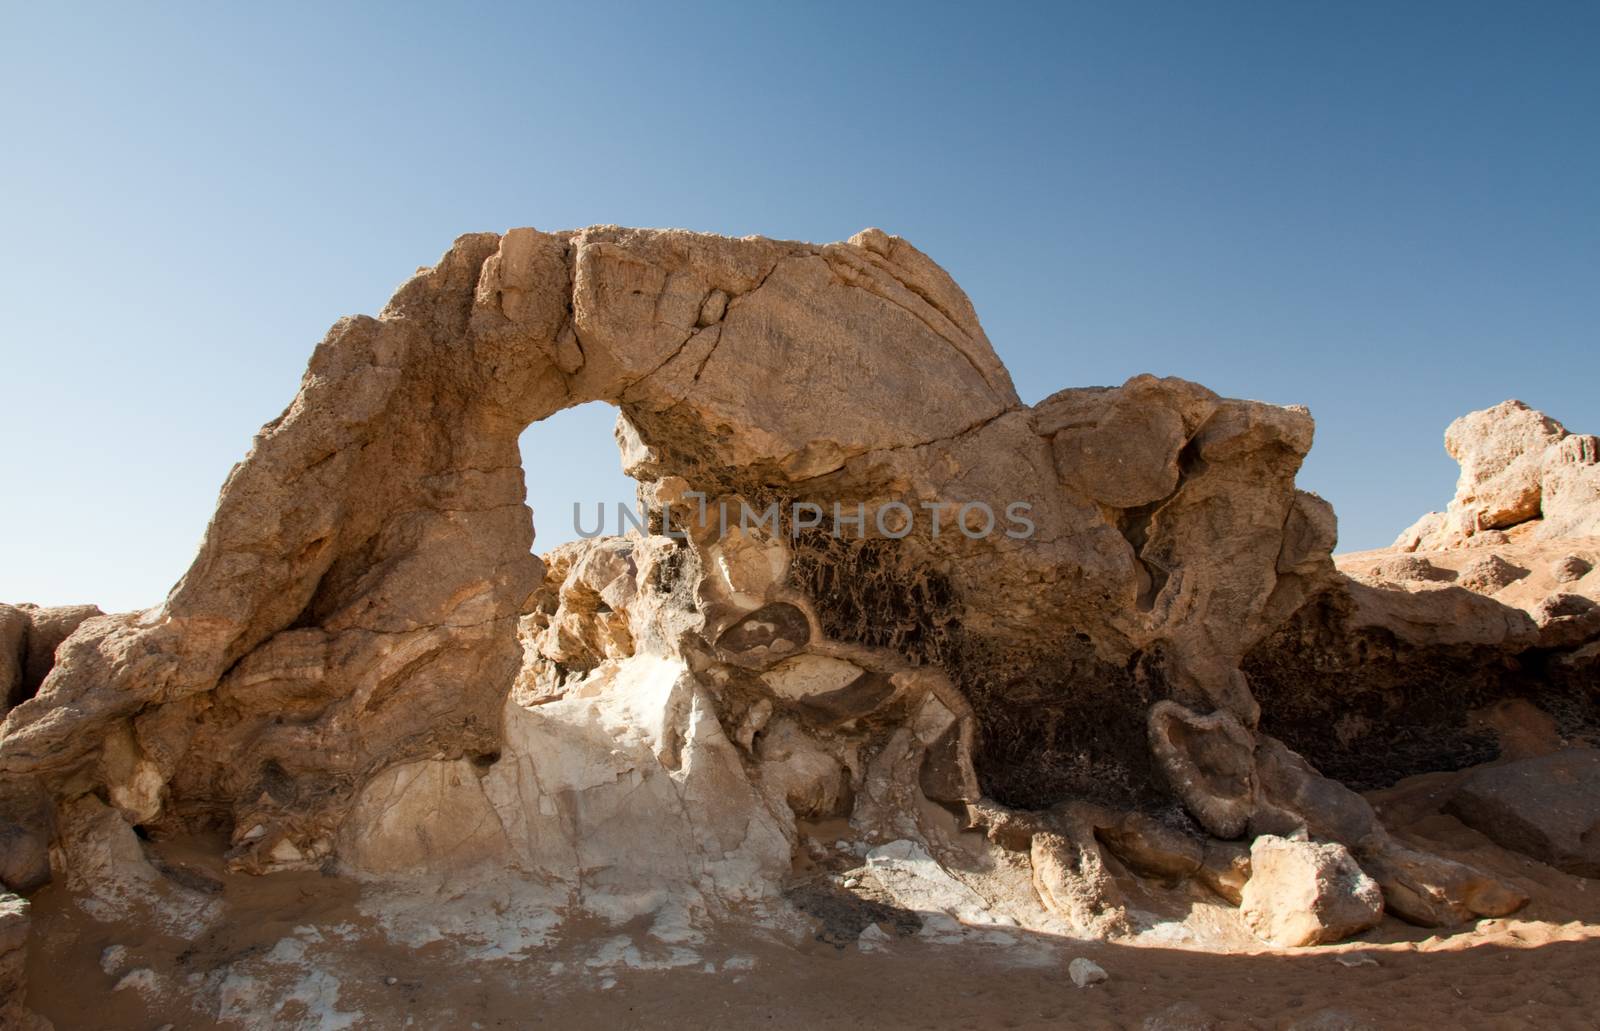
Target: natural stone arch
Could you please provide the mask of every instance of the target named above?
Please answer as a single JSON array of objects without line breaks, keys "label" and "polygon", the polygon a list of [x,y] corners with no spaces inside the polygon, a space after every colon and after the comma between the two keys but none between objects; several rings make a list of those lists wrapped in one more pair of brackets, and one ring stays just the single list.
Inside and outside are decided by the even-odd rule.
[{"label": "natural stone arch", "polygon": [[[1171,694],[1255,720],[1237,660],[1327,567],[1332,514],[1291,485],[1311,432],[1304,413],[1221,398],[1191,384],[1142,377],[1119,389],[1067,390],[1032,408],[1022,405],[962,291],[907,241],[872,230],[827,246],[601,226],[571,233],[471,234],[400,289],[379,317],[342,319],[316,349],[298,395],[229,476],[196,561],[160,609],[92,622],[69,641],[41,694],[9,715],[0,752],[9,780],[60,798],[101,790],[132,822],[278,820],[300,841],[328,841],[353,792],[384,767],[416,757],[494,755],[500,704],[518,663],[517,617],[539,578],[516,441],[524,427],[572,404],[607,399],[623,411],[627,459],[659,502],[691,489],[715,496],[943,506],[946,534],[917,533],[889,547],[800,543],[802,593],[824,594],[827,569],[847,569],[851,583],[811,608],[816,630],[948,668],[986,721],[993,755],[1038,749],[1034,710],[1059,713],[1108,705],[1109,751],[1134,749],[1148,701]],[[1036,532],[1027,540],[948,533],[963,503],[1026,500]],[[953,621],[936,627],[891,601],[935,572]],[[711,607],[703,614],[713,643],[748,613]]]}]

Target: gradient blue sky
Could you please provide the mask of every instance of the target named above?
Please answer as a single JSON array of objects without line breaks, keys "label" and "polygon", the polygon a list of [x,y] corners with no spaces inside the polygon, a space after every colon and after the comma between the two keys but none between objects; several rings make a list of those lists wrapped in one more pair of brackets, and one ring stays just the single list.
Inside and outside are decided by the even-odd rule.
[{"label": "gradient blue sky", "polygon": [[[906,236],[948,268],[969,293],[1027,402],[1067,385],[1113,384],[1143,370],[1194,378],[1225,394],[1311,406],[1319,431],[1300,482],[1336,503],[1343,550],[1376,546],[1450,495],[1456,469],[1440,445],[1443,427],[1460,413],[1516,396],[1581,430],[1600,431],[1600,3],[1126,3],[1013,5],[907,4],[202,5],[6,4],[0,43],[0,378],[7,431],[0,452],[0,599],[132,608],[157,602],[188,564],[227,470],[292,395],[311,348],[338,315],[377,311],[393,287],[464,231],[609,222],[828,241],[873,224]],[[571,501],[626,497],[603,408],[567,413],[524,438],[540,550],[569,536]]]}]

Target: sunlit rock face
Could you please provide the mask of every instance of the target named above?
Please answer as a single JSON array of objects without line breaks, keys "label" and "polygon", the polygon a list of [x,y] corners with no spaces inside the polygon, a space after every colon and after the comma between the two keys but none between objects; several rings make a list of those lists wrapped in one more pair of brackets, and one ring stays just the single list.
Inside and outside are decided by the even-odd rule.
[{"label": "sunlit rock face", "polygon": [[[1401,846],[1337,777],[1370,784],[1484,758],[1455,701],[1409,687],[1442,671],[1463,671],[1488,700],[1563,690],[1594,670],[1594,548],[1570,534],[1593,529],[1586,444],[1536,413],[1507,409],[1505,433],[1452,428],[1475,543],[1440,558],[1412,547],[1335,568],[1332,507],[1294,485],[1314,429],[1305,409],[1222,398],[1192,382],[1141,375],[1118,387],[1071,388],[1024,406],[959,286],[909,242],[874,229],[831,245],[596,227],[468,235],[402,287],[379,316],[342,319],[315,350],[299,392],[229,476],[195,562],[159,608],[107,617],[87,611],[41,665],[24,643],[46,616],[0,608],[0,676],[10,708],[0,733],[5,885],[27,891],[56,872],[93,900],[129,877],[149,889],[140,841],[221,833],[234,872],[326,870],[433,892],[469,884],[484,898],[618,922],[653,913],[671,933],[720,918],[835,920],[836,903],[793,887],[793,864],[852,853],[875,904],[958,923],[1119,937],[1205,909],[1208,933],[1324,941],[1364,922],[1306,915],[1257,884],[1250,922],[1237,918],[1257,837],[1310,838],[1344,851],[1284,875],[1319,907],[1377,898],[1416,923],[1443,924],[1514,910],[1522,898],[1479,871]],[[540,476],[538,448],[519,454],[522,430],[559,410],[598,399],[617,405],[620,459],[640,484],[637,528],[536,554],[523,476]],[[1543,529],[1485,552],[1486,533],[1534,511]],[[1372,737],[1392,718],[1413,721],[1410,751],[1373,750]],[[1492,667],[1537,647],[1540,669]]]},{"label": "sunlit rock face", "polygon": [[1263,728],[1286,739],[1328,773],[1364,788],[1384,786],[1408,775],[1484,763],[1503,753],[1504,712],[1531,705],[1557,738],[1600,741],[1600,573],[1600,457],[1593,436],[1576,433],[1514,399],[1455,420],[1445,432],[1445,448],[1462,466],[1456,492],[1445,511],[1425,515],[1389,548],[1339,557],[1342,576],[1284,623],[1246,658],[1245,668],[1264,711]]}]

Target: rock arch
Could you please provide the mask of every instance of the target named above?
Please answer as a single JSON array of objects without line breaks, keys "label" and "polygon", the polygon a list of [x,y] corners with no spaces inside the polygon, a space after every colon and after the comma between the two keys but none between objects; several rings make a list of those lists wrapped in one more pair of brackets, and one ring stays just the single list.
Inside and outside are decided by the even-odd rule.
[{"label": "rock arch", "polygon": [[[1139,377],[1120,387],[1067,390],[1024,406],[961,289],[909,242],[874,229],[829,246],[604,226],[571,232],[468,235],[400,288],[380,316],[341,319],[316,348],[296,398],[228,477],[195,562],[158,609],[91,620],[67,642],[40,693],[8,714],[0,747],[10,810],[97,793],[135,824],[278,821],[305,855],[331,839],[354,794],[380,772],[406,760],[494,756],[500,747],[500,706],[519,666],[518,620],[541,581],[516,441],[523,428],[565,407],[597,399],[618,404],[623,455],[657,510],[691,491],[713,498],[877,505],[894,499],[945,518],[943,536],[922,525],[902,540],[816,533],[790,540],[789,576],[760,597],[703,589],[694,633],[720,661],[760,665],[783,657],[741,655],[739,629],[766,606],[790,604],[817,638],[944,670],[973,714],[983,787],[1016,803],[1045,804],[1094,785],[1128,802],[1151,788],[1143,713],[1168,696],[1254,724],[1256,712],[1239,660],[1331,572],[1332,510],[1292,484],[1313,432],[1305,411],[1224,399],[1185,381]],[[948,533],[963,504],[1028,502],[1035,531],[1028,539]],[[688,527],[701,570],[715,569],[720,539]]]}]

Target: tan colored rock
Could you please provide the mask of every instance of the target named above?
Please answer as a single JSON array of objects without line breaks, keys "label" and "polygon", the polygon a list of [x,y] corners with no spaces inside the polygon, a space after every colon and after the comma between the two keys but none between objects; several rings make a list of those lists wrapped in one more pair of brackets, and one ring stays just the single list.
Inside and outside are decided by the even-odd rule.
[{"label": "tan colored rock", "polygon": [[1056,468],[1063,482],[1102,503],[1117,508],[1132,508],[1162,500],[1176,489],[1179,479],[1179,453],[1220,401],[1213,393],[1183,380],[1137,376],[1116,390],[1066,390],[1039,404],[1035,417],[1040,432],[1051,434]]},{"label": "tan colored rock", "polygon": [[26,648],[27,654],[22,691],[30,697],[36,692],[56,663],[57,649],[77,628],[90,618],[103,615],[98,607],[91,605],[44,607],[25,606],[29,619],[29,629]]},{"label": "tan colored rock", "polygon": [[761,786],[769,791],[769,797],[781,800],[798,819],[817,819],[846,814],[849,780],[839,760],[811,736],[807,735],[797,721],[783,717],[764,729],[755,753],[761,764],[759,775]]},{"label": "tan colored rock", "polygon": [[1545,450],[1541,467],[1541,524],[1537,530],[1539,537],[1552,540],[1565,537],[1600,536],[1600,437],[1590,434],[1572,434]]},{"label": "tan colored rock", "polygon": [[1287,948],[1341,941],[1376,925],[1383,913],[1383,896],[1376,882],[1365,874],[1344,846],[1286,839],[1268,835],[1257,838],[1251,848],[1251,875],[1242,892],[1240,914],[1261,939]]},{"label": "tan colored rock", "polygon": [[1151,749],[1170,786],[1200,823],[1218,838],[1236,838],[1244,833],[1255,807],[1254,737],[1227,712],[1200,717],[1174,702],[1162,701],[1151,708],[1148,720]]},{"label": "tan colored rock", "polygon": [[[1152,722],[1161,721],[1168,727],[1160,756],[1170,778],[1176,774],[1186,786],[1179,794],[1192,814],[1203,823],[1218,811],[1242,822],[1256,842],[1270,838],[1308,839],[1347,846],[1375,878],[1398,916],[1424,926],[1452,926],[1480,916],[1504,916],[1528,901],[1524,894],[1473,867],[1411,849],[1395,841],[1365,798],[1334,780],[1324,777],[1303,757],[1269,735],[1255,734],[1251,753],[1245,755],[1245,734],[1215,717],[1199,718],[1167,701],[1152,711]],[[1237,902],[1244,877],[1251,876],[1241,848],[1216,841],[1201,851],[1192,873],[1223,897]],[[1235,771],[1232,776],[1219,776],[1222,769]],[[1101,834],[1116,852],[1117,843]]]},{"label": "tan colored rock", "polygon": [[48,607],[24,604],[19,606],[0,605],[0,719],[14,706],[35,695],[55,663],[57,650],[63,641],[87,619],[104,614],[93,605]]},{"label": "tan colored rock", "polygon": [[1529,571],[1514,565],[1498,554],[1487,554],[1474,559],[1465,566],[1456,580],[1461,586],[1481,594],[1492,594],[1528,575]]},{"label": "tan colored rock", "polygon": [[51,872],[48,835],[36,829],[37,825],[47,823],[43,814],[36,807],[30,819],[8,821],[0,825],[0,888],[17,893],[32,893],[51,881]]},{"label": "tan colored rock", "polygon": [[1103,938],[1127,932],[1127,914],[1121,893],[1107,869],[1092,834],[1070,836],[1055,832],[1044,832],[1033,835],[1030,855],[1034,887],[1045,908],[1063,919],[1080,934]]},{"label": "tan colored rock", "polygon": [[1360,858],[1363,868],[1381,885],[1386,909],[1410,923],[1426,927],[1453,927],[1481,917],[1499,917],[1515,912],[1528,902],[1526,894],[1466,864],[1419,852],[1386,840],[1381,847],[1362,850]]},{"label": "tan colored rock", "polygon": [[1556,582],[1564,584],[1573,583],[1582,579],[1595,568],[1591,562],[1577,555],[1567,555],[1562,557],[1552,569],[1552,573]]},{"label": "tan colored rock", "polygon": [[666,902],[724,908],[774,896],[789,862],[789,840],[753,785],[710,708],[711,698],[678,661],[652,656],[606,662],[559,700],[528,708],[508,703],[504,749],[492,763],[477,766],[471,760],[430,760],[393,767],[368,784],[340,832],[340,856],[353,870],[368,875],[418,874],[444,886],[516,871],[555,892],[560,905],[571,905],[618,921],[653,912]]},{"label": "tan colored rock", "polygon": [[24,988],[23,970],[29,923],[27,900],[15,894],[0,894],[0,999],[10,1000],[21,996]]},{"label": "tan colored rock", "polygon": [[1129,813],[1112,827],[1096,828],[1097,838],[1124,864],[1140,875],[1178,883],[1197,874],[1204,863],[1205,849],[1202,842],[1146,814]]},{"label": "tan colored rock", "polygon": [[847,661],[814,654],[806,654],[783,661],[761,676],[762,681],[779,697],[792,700],[806,699],[833,694],[846,688],[862,676],[863,672],[859,667]]},{"label": "tan colored rock", "polygon": [[17,1031],[48,1031],[53,1025],[26,1006],[26,982],[25,971],[30,920],[28,901],[14,894],[0,893],[0,1026]]},{"label": "tan colored rock", "polygon": [[[0,807],[31,843],[49,837],[53,808],[69,862],[98,871],[71,889],[92,894],[119,861],[135,866],[131,824],[154,836],[226,827],[233,868],[258,873],[343,867],[377,877],[531,877],[561,897],[676,899],[710,908],[772,897],[800,837],[796,817],[847,817],[862,842],[910,841],[939,862],[940,804],[1046,811],[1087,796],[1122,814],[1170,784],[1213,833],[1242,836],[1265,808],[1255,784],[1260,710],[1243,660],[1292,614],[1337,589],[1332,508],[1293,484],[1314,432],[1306,410],[1221,398],[1196,384],[1141,375],[1114,389],[1069,390],[1024,407],[960,287],[910,243],[875,229],[826,245],[599,226],[571,232],[472,233],[402,287],[378,317],[342,319],[315,350],[297,396],[229,476],[195,562],[159,609],[88,621],[61,644],[42,690],[9,713],[0,736]],[[645,526],[621,538],[578,542],[535,559],[519,435],[561,409],[593,400],[616,403],[624,466],[639,479]],[[1057,826],[1019,841],[1059,919],[1105,929],[1118,924],[1093,826]],[[1134,865],[1168,878],[1205,868],[1206,848],[1132,822],[1108,832]],[[720,526],[720,513],[749,507],[778,517],[760,528]],[[871,513],[894,503],[908,519],[881,524]],[[1446,638],[1450,622],[1428,607],[1429,632]],[[525,475],[541,476],[536,425]]]},{"label": "tan colored rock", "polygon": [[1453,572],[1435,565],[1424,558],[1413,555],[1404,555],[1386,560],[1374,570],[1374,574],[1390,581],[1452,581],[1457,578]]},{"label": "tan colored rock", "polygon": [[[1371,915],[1372,871],[1397,914],[1430,925],[1507,911],[1520,897],[1487,875],[1397,843],[1362,798],[1317,771],[1311,747],[1330,742],[1359,757],[1372,697],[1435,700],[1424,685],[1537,668],[1580,681],[1593,666],[1584,607],[1597,579],[1556,557],[1595,561],[1580,537],[1542,537],[1586,525],[1592,449],[1570,434],[1539,450],[1536,413],[1511,408],[1453,427],[1472,530],[1435,518],[1414,531],[1407,550],[1333,567],[1337,523],[1330,505],[1293,484],[1314,432],[1305,409],[1226,399],[1186,381],[1138,375],[1120,387],[1070,389],[1025,407],[959,286],[910,243],[876,229],[827,245],[602,226],[469,235],[401,288],[379,317],[342,319],[314,352],[297,396],[229,476],[196,561],[159,609],[72,623],[70,615],[0,620],[0,680],[9,698],[37,655],[48,672],[0,728],[0,876],[33,886],[53,836],[62,890],[104,920],[155,912],[171,932],[193,934],[216,910],[153,865],[141,838],[223,827],[235,871],[340,870],[367,878],[375,919],[438,935],[461,904],[526,947],[564,913],[661,928],[678,943],[735,914],[780,914],[796,850],[816,860],[868,856],[868,888],[935,916],[935,937],[960,937],[956,919],[1104,936],[1131,931],[1129,899],[1192,878],[1244,907],[1267,934],[1295,941],[1343,933]],[[590,399],[615,403],[623,467],[640,481],[644,525],[622,537],[580,541],[535,559],[524,477],[540,477],[543,440],[531,424]],[[1136,809],[1172,791],[1210,833],[1243,841],[1202,840]],[[243,960],[223,1011],[252,1012]],[[805,820],[849,821],[840,842],[818,843]],[[746,507],[777,517],[755,529],[722,521]],[[60,639],[13,649],[38,623]],[[1529,648],[1551,648],[1548,665],[1515,661]],[[894,503],[904,518],[881,524],[871,513]],[[1442,718],[1438,755],[1458,755]],[[1540,501],[1527,516],[1530,468]]]},{"label": "tan colored rock", "polygon": [[1540,514],[1542,462],[1545,450],[1567,434],[1560,424],[1514,399],[1486,410],[1465,415],[1451,424],[1445,432],[1445,449],[1461,464],[1461,474],[1452,508],[1459,529],[1469,535],[1481,530],[1511,527]]},{"label": "tan colored rock", "polygon": [[1511,542],[1500,534],[1520,527],[1531,536],[1545,540],[1600,535],[1600,437],[1570,433],[1560,423],[1514,399],[1464,416],[1452,423],[1445,432],[1446,451],[1461,464],[1461,473],[1454,496],[1445,513],[1429,513],[1401,534],[1394,544],[1398,551],[1434,551],[1466,546],[1493,546]]}]

